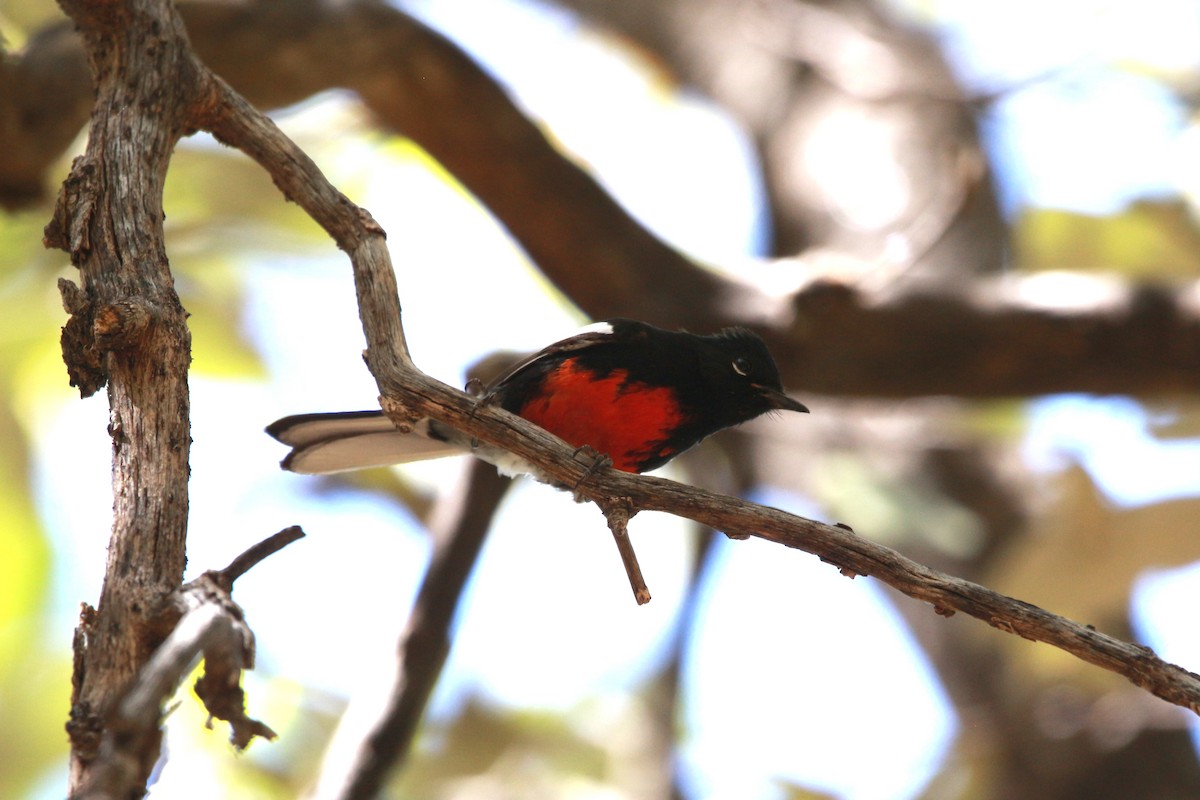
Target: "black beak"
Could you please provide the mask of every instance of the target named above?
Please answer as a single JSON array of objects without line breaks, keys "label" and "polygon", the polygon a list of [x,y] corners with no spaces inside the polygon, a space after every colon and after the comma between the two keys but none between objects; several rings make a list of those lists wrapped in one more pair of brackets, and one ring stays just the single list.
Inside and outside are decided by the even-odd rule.
[{"label": "black beak", "polygon": [[801,403],[791,398],[781,391],[768,386],[756,385],[756,387],[772,409],[781,410],[787,410],[805,413],[809,413],[809,409]]}]

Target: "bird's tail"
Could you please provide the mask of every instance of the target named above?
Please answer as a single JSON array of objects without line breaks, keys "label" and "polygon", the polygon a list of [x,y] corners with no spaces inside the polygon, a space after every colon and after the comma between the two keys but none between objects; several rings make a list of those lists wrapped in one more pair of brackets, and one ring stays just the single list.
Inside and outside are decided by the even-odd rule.
[{"label": "bird's tail", "polygon": [[279,419],[265,429],[268,434],[293,448],[280,464],[286,470],[303,474],[326,474],[417,461],[464,453],[464,447],[430,434],[429,420],[421,420],[410,433],[401,433],[381,411],[300,414]]}]

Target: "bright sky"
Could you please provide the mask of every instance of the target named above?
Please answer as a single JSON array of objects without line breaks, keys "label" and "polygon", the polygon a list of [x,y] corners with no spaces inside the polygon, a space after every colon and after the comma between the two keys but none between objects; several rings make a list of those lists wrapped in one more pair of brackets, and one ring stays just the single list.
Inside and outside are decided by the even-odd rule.
[{"label": "bright sky", "polygon": [[[302,523],[310,537],[270,559],[240,582],[237,595],[259,637],[260,669],[346,696],[372,679],[365,666],[386,667],[428,553],[420,532],[372,498],[353,492],[314,496],[311,480],[277,471],[281,450],[262,433],[263,425],[287,413],[372,407],[377,393],[360,360],[362,341],[348,268],[332,245],[326,258],[282,260],[254,266],[245,326],[261,347],[273,376],[268,386],[194,379],[194,445],[190,573],[224,564],[249,544],[289,524]],[[877,583],[847,580],[810,556],[753,541],[722,543],[714,569],[703,578],[705,625],[690,642],[685,681],[687,704],[683,773],[696,798],[780,798],[776,780],[789,778],[852,800],[902,800],[913,796],[936,770],[956,725],[951,710]],[[547,488],[526,483],[506,503],[475,578],[433,714],[449,714],[471,691],[512,707],[571,709],[592,694],[622,695],[661,660],[687,572],[687,536],[673,520],[640,515],[631,528],[655,601],[635,607],[599,513]],[[513,2],[410,3],[491,67],[593,167],[622,201],[678,246],[713,258],[747,254],[762,240],[761,207],[746,145],[723,118],[695,99],[671,103],[596,36],[580,35],[569,17]],[[413,354],[424,369],[456,385],[466,364],[495,348],[533,349],[570,331],[580,320],[552,301],[504,235],[418,163],[377,142],[354,142],[315,156],[333,177],[365,186],[360,200],[388,230]],[[1183,122],[1180,109],[1136,76],[1094,80],[1083,71],[1006,99],[992,121],[1008,207],[1034,199],[1097,212],[1170,185],[1169,153]],[[1195,3],[943,3],[957,15],[947,35],[965,72],[998,82],[1073,65],[1062,44],[1082,40],[1074,25],[1097,6],[1095,48],[1128,22],[1145,31],[1171,30],[1170,48],[1137,52],[1144,57],[1200,53]],[[1197,491],[1200,457],[1195,441],[1164,445],[1149,437],[1139,407],[1125,401],[1054,398],[1031,406],[1030,459],[1049,468],[1064,452],[1084,464],[1113,498],[1130,504]],[[98,596],[110,500],[104,399],[48,409],[38,468],[40,503],[69,559],[60,579],[61,624],[46,635],[67,642],[80,599]],[[1193,569],[1142,582],[1140,616],[1151,639],[1173,657],[1168,607],[1195,607],[1198,591]],[[461,459],[414,470],[433,484],[454,481]],[[801,513],[814,513],[797,498],[773,494],[759,499]],[[846,707],[865,684],[878,694],[870,708]],[[285,128],[331,111],[324,104],[285,120]],[[861,770],[862,752],[891,760]],[[707,169],[702,193],[685,178]],[[1200,654],[1178,652],[1184,662],[1200,666]]]}]

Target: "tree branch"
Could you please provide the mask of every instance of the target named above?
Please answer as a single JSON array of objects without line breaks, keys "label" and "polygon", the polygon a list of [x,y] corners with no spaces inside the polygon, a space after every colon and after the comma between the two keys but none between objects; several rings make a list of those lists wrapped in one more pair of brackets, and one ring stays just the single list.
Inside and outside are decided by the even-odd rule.
[{"label": "tree branch", "polygon": [[[602,506],[619,498],[635,511],[650,510],[671,513],[712,527],[734,538],[758,537],[816,555],[851,577],[858,575],[874,577],[911,598],[930,603],[938,614],[948,615],[959,610],[1003,631],[1053,645],[1083,660],[1119,674],[1163,699],[1200,713],[1200,676],[1158,659],[1150,649],[1122,641],[1019,600],[926,567],[841,526],[824,524],[774,509],[661,478],[634,475],[610,469],[589,475],[589,464],[573,458],[574,449],[544,431],[503,410],[480,406],[465,395],[418,373],[376,374],[385,392],[383,407],[394,418],[398,412],[435,418],[485,442],[508,449],[535,464],[558,483],[577,487],[575,491]],[[371,320],[374,311],[364,311],[364,320]],[[392,393],[400,398],[398,402],[387,402]]]},{"label": "tree branch", "polygon": [[[666,480],[596,469],[591,459],[576,460],[574,450],[542,430],[502,410],[477,404],[472,398],[426,377],[413,366],[405,345],[394,276],[378,224],[325,182],[309,159],[226,86],[186,63],[181,72],[196,86],[190,111],[165,128],[176,133],[189,124],[208,128],[224,140],[243,148],[268,169],[286,195],[307,209],[351,257],[367,343],[367,362],[379,385],[384,409],[402,426],[419,417],[433,417],[489,443],[501,446],[539,465],[554,480],[605,507],[626,503],[631,511],[655,510],[673,513],[722,530],[733,537],[756,536],[818,555],[847,573],[874,576],[915,599],[931,603],[940,614],[964,611],[1002,630],[1056,646],[1125,677],[1162,698],[1194,710],[1200,709],[1200,677],[1156,658],[1153,653],[980,586],[929,569],[849,531]],[[109,244],[110,231],[94,224],[111,203],[156,231],[159,220],[146,220],[123,205],[131,199],[118,188],[111,200],[96,191],[107,179],[106,170],[121,159],[89,151],[73,172],[77,194],[68,191],[47,239],[68,247],[80,265],[123,263],[118,250],[107,251],[108,261],[92,258]],[[161,661],[176,669],[186,650],[218,637],[227,652],[246,655],[246,649],[229,646],[227,634],[235,629],[209,610],[173,634]],[[172,292],[150,302],[170,316],[143,328],[150,331],[170,330],[186,344],[181,312]],[[156,158],[164,158],[174,138],[162,135],[161,119],[127,120],[156,134]],[[98,44],[93,51],[98,74],[119,70],[119,62],[109,62],[113,51],[129,51],[132,41],[107,51]],[[118,396],[121,392],[120,371],[140,366],[121,362],[121,351],[110,351],[106,372]],[[125,31],[124,20],[109,18],[91,21],[105,36]],[[114,532],[114,547],[123,559],[136,558],[122,547],[127,540]],[[102,125],[92,131],[96,150],[108,141]],[[128,432],[130,443],[146,438],[140,431],[123,431],[119,414],[116,435]],[[179,78],[181,73],[167,68],[156,75],[156,80]],[[151,263],[166,265],[160,250],[145,254]],[[116,596],[106,592],[99,613],[103,615]],[[129,252],[141,253],[145,242],[132,238]],[[151,490],[128,491],[142,503]],[[184,436],[170,439],[187,456]],[[129,774],[141,776],[147,765],[141,760]],[[1193,351],[1183,347],[1173,355],[1189,359]],[[150,559],[150,563],[176,568],[176,562]],[[108,304],[120,303],[128,293],[118,292]],[[141,486],[139,475],[129,476],[130,487]],[[1158,296],[1148,307],[1162,311]],[[105,107],[120,120],[121,108]],[[180,393],[164,393],[179,402]],[[131,101],[118,91],[113,97]],[[172,352],[181,352],[175,339]]]},{"label": "tree branch", "polygon": [[240,751],[256,736],[274,739],[275,733],[263,723],[246,716],[240,683],[242,670],[254,668],[254,635],[245,622],[243,612],[229,594],[235,579],[270,554],[305,535],[295,525],[272,536],[240,555],[226,570],[206,572],[182,588],[165,608],[160,623],[171,631],[138,674],[136,681],[119,701],[106,723],[99,749],[84,786],[73,796],[76,800],[141,796],[147,776],[158,758],[162,708],[202,655],[205,662],[205,671],[194,687],[211,716],[231,723],[231,740]]},{"label": "tree branch", "polygon": [[61,342],[71,381],[86,396],[108,385],[113,451],[114,516],[105,577],[98,608],[87,607],[76,632],[71,717],[67,727],[71,740],[71,793],[111,796],[140,794],[159,753],[158,706],[177,673],[202,649],[207,655],[207,670],[196,689],[213,715],[231,720],[237,746],[270,730],[244,715],[239,683],[242,666],[252,661],[249,632],[231,601],[219,612],[193,596],[207,592],[219,600],[242,570],[299,533],[286,531],[268,546],[209,576],[183,595],[184,610],[171,614],[171,601],[182,580],[187,525],[190,429],[187,376],[191,356],[186,314],[176,294],[163,243],[163,182],[176,141],[211,118],[215,106],[242,102],[194,58],[173,5],[159,0],[126,0],[117,4],[63,0],[63,8],[77,23],[96,84],[96,101],[86,153],[75,161],[45,232],[46,245],[67,250],[80,272],[81,285],[59,282],[69,318]]},{"label": "tree branch", "polygon": [[640,566],[628,534],[628,525],[633,515],[630,505],[621,498],[610,498],[599,504],[612,534],[633,592],[635,600],[640,606],[651,601],[651,595],[642,574]]},{"label": "tree branch", "polygon": [[[339,195],[334,190],[322,188],[317,197],[294,196],[304,208],[314,207],[321,215],[318,219],[350,254],[364,333],[368,343],[365,360],[381,391],[381,407],[402,430],[424,416],[435,419],[483,441],[504,448],[535,464],[558,485],[570,487],[602,508],[627,501],[631,514],[643,510],[665,511],[712,527],[738,539],[753,535],[814,554],[850,575],[870,575],[913,598],[931,603],[941,615],[962,611],[1004,631],[1054,645],[1086,661],[1122,675],[1161,698],[1200,713],[1200,676],[1158,659],[1149,649],[1122,641],[1023,602],[923,566],[883,546],[858,536],[843,526],[829,525],[663,479],[595,469],[594,460],[518,416],[484,404],[421,373],[410,359],[402,332],[396,282],[376,222],[347,201],[328,204],[320,198]],[[281,187],[327,184],[309,159],[274,157],[297,148],[284,140],[260,149],[259,160]],[[269,124],[258,130],[259,136],[286,138]],[[238,107],[241,113],[256,114],[252,109]],[[357,234],[345,227],[359,225]]]},{"label": "tree branch", "polygon": [[[77,633],[70,722],[72,791],[93,783],[91,770],[115,704],[166,635],[157,612],[180,586],[185,563],[190,437],[188,378],[191,339],[165,254],[162,225],[162,184],[175,143],[188,129],[183,101],[200,78],[181,25],[167,3],[150,0],[104,3],[64,0],[63,7],[78,25],[96,84],[95,104],[86,152],[74,161],[45,234],[46,245],[67,250],[79,272],[80,285],[60,284],[71,318],[63,330],[62,349],[71,379],[85,397],[107,384],[113,445],[113,519],[103,586],[97,609],[87,609]],[[146,748],[124,766],[138,773],[132,779],[143,786],[158,753],[158,731],[141,738]]]},{"label": "tree branch", "polygon": [[1062,392],[1164,396],[1200,393],[1200,282],[1129,285],[1111,276],[1070,273],[1041,273],[984,279],[959,287],[918,287],[898,295],[864,289],[840,281],[820,278],[804,282],[791,299],[795,317],[786,329],[765,331],[765,337],[779,360],[786,385],[836,395],[888,397],[945,396],[975,397],[1023,397]]},{"label": "tree branch", "polygon": [[223,569],[212,573],[215,581],[226,591],[230,592],[235,581],[266,558],[306,535],[299,526],[291,526],[271,536],[242,553]]},{"label": "tree branch", "polygon": [[[793,262],[798,290],[789,303],[705,271],[647,232],[525,118],[497,83],[451,43],[390,6],[368,3],[192,3],[180,4],[194,46],[212,67],[262,107],[293,103],[319,91],[340,86],[356,91],[381,121],[419,142],[491,209],[552,281],[592,317],[631,316],[666,325],[710,329],[731,324],[755,323],[779,358],[785,383],[794,389],[835,395],[897,398],[924,396],[1008,397],[1060,392],[1116,393],[1147,396],[1198,392],[1200,382],[1200,282],[1181,286],[1125,285],[1093,278],[1063,290],[1040,275],[952,289],[917,287],[894,297],[813,277],[827,271],[817,263]],[[44,170],[47,139],[69,144],[84,118],[72,104],[46,109],[60,120],[28,131],[15,124],[10,130],[30,142],[0,150],[0,196],[6,174],[18,188],[29,184],[30,158],[39,157]],[[65,32],[38,36],[8,70],[18,89],[0,97],[0,112],[21,119],[19,108],[3,110],[48,80],[47,60],[60,64],[66,76],[77,57]],[[782,261],[767,267],[777,276],[790,266]],[[253,146],[234,131],[218,135]],[[331,64],[325,55],[336,50],[345,57]],[[284,193],[301,198],[294,186]]]}]

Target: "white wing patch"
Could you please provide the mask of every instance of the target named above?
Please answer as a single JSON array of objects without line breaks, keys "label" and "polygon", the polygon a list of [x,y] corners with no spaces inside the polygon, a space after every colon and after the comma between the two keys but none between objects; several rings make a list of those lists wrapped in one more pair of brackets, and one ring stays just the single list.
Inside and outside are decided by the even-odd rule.
[{"label": "white wing patch", "polygon": [[611,335],[614,333],[612,325],[608,322],[602,321],[589,324],[579,329],[575,335],[592,333],[606,335]]}]

